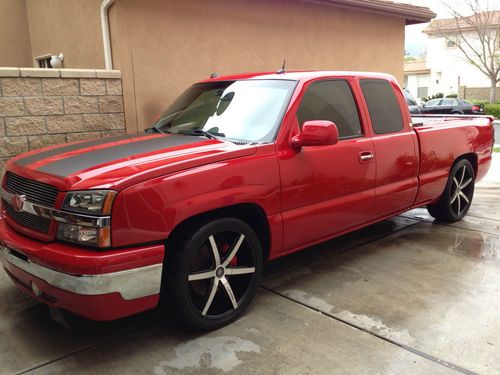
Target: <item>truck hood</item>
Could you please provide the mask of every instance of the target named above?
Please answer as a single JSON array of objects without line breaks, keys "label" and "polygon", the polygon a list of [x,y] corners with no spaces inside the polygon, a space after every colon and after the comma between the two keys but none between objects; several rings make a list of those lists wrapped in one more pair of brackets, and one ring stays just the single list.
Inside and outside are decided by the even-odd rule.
[{"label": "truck hood", "polygon": [[8,163],[7,170],[57,186],[60,190],[109,189],[121,190],[142,181],[186,169],[248,155],[255,153],[256,147],[194,136],[167,134],[140,134],[120,136],[56,146],[19,155]]}]

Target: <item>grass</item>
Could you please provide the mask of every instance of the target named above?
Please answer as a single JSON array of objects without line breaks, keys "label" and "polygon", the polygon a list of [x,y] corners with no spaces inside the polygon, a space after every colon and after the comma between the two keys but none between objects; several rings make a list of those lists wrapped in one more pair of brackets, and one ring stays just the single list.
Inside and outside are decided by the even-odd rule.
[{"label": "grass", "polygon": [[493,152],[497,152],[500,153],[500,147],[495,147],[494,149],[493,147]]}]

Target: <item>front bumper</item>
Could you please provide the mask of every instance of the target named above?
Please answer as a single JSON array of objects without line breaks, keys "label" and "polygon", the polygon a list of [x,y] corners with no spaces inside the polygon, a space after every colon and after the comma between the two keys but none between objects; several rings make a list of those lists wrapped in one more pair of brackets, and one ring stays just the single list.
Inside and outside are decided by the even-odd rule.
[{"label": "front bumper", "polygon": [[17,233],[0,216],[0,261],[18,288],[50,306],[63,308],[90,319],[99,320],[113,320],[153,308],[158,304],[161,282],[164,251],[164,245],[157,245],[109,251],[93,251],[59,243],[46,244],[29,239]]}]

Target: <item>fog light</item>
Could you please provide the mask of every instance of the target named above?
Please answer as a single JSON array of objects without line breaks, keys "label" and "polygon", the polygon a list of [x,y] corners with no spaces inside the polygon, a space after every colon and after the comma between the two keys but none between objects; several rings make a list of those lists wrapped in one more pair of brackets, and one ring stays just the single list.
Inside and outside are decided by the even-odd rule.
[{"label": "fog light", "polygon": [[42,294],[41,290],[39,288],[36,283],[32,282],[31,283],[31,288],[33,292],[36,296],[40,297]]},{"label": "fog light", "polygon": [[71,242],[89,246],[104,247],[110,247],[110,232],[109,227],[98,228],[81,226],[70,224],[60,223],[59,225],[57,237],[58,239]]}]

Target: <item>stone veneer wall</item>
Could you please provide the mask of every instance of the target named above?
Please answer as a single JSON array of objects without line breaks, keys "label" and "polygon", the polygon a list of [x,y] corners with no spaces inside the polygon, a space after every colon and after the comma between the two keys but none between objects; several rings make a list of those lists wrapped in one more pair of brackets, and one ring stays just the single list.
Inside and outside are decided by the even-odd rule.
[{"label": "stone veneer wall", "polygon": [[126,133],[123,103],[121,72],[104,70],[56,69],[0,68],[0,171],[8,158],[23,152],[51,145]]},{"label": "stone veneer wall", "polygon": [[[482,88],[475,87],[469,87],[461,86],[459,92],[459,96],[464,99],[471,100],[485,101],[489,101],[490,91],[490,87],[480,87]],[[500,98],[500,87],[496,87],[496,97],[498,101]]]}]

